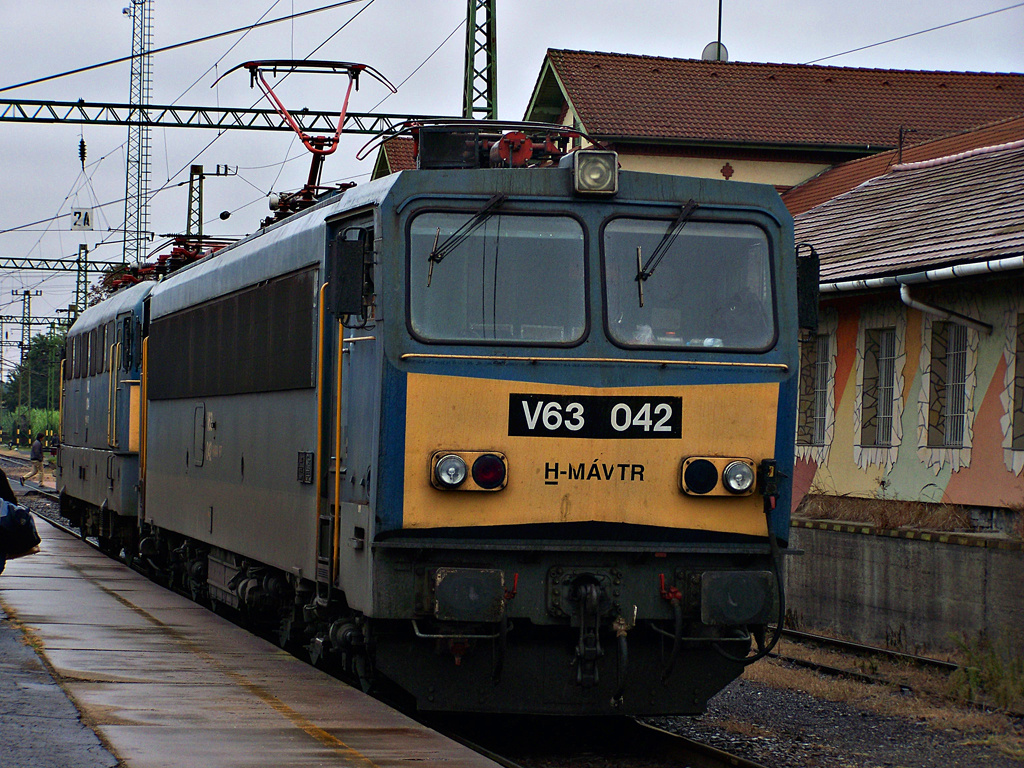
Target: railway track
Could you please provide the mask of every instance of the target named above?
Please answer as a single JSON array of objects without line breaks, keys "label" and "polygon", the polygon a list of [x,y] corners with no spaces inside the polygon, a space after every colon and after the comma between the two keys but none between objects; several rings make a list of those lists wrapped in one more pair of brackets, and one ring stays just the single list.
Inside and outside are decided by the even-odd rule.
[{"label": "railway track", "polygon": [[[804,647],[811,647],[842,654],[843,658],[853,657],[853,661],[843,667],[810,660],[782,652],[771,653],[771,657],[787,663],[833,677],[857,680],[866,683],[898,688],[905,693],[916,692],[914,687],[905,681],[894,679],[884,674],[864,671],[855,667],[857,659],[870,660],[872,664],[880,661],[892,666],[909,665],[922,669],[930,670],[943,675],[949,675],[959,669],[961,665],[950,661],[837,639],[831,637],[793,630],[783,630],[784,637]],[[958,702],[964,707],[981,712],[999,712],[1018,721],[1024,721],[1024,712],[1001,708],[989,704],[973,702]]]},{"label": "railway track", "polygon": [[697,741],[627,717],[602,718],[477,716],[460,715],[454,722],[446,718],[431,718],[425,723],[508,768],[557,768],[564,766],[595,768],[676,768],[683,765],[692,768],[765,768],[760,764]]},{"label": "railway track", "polygon": [[783,635],[798,647],[818,649],[839,655],[842,666],[809,659],[779,650],[769,656],[786,663],[833,677],[856,680],[864,683],[897,687],[906,692],[912,692],[914,687],[903,681],[898,681],[884,675],[858,668],[858,662],[865,662],[873,666],[880,662],[892,665],[910,665],[948,675],[957,670],[960,666],[953,662],[838,639],[826,636],[784,629]]},{"label": "railway track", "polygon": [[894,661],[908,662],[920,666],[950,672],[954,671],[959,667],[956,663],[924,656],[863,644],[838,639],[816,634],[793,630],[783,630],[783,636],[795,641],[812,644],[820,647],[833,649],[863,657],[881,656]]}]

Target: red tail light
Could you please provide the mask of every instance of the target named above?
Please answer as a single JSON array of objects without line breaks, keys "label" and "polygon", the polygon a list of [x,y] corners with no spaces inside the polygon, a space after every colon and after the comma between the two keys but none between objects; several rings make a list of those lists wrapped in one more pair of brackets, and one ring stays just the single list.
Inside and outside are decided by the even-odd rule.
[{"label": "red tail light", "polygon": [[472,467],[472,475],[474,482],[482,488],[489,490],[499,488],[504,484],[506,477],[506,468],[502,459],[494,454],[483,454],[477,458]]}]

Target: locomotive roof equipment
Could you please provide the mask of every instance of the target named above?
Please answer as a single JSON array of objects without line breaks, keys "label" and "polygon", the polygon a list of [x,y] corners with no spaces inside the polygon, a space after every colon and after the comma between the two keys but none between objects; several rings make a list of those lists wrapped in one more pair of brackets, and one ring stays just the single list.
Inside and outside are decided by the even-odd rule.
[{"label": "locomotive roof equipment", "polygon": [[[320,185],[324,157],[334,153],[338,147],[352,89],[358,90],[359,77],[365,73],[384,85],[394,94],[398,90],[384,75],[369,65],[351,62],[283,59],[250,61],[236,66],[214,81],[212,88],[226,75],[244,67],[250,74],[250,87],[258,86],[277,112],[289,125],[312,155],[311,164],[306,184],[297,192],[289,194],[279,194],[271,200],[271,208],[276,215],[267,222],[278,220],[314,203],[319,192],[328,191]],[[325,135],[310,135],[303,130],[266,79],[265,73],[284,73],[285,77],[294,73],[342,74],[348,75],[348,84],[334,133]]]}]

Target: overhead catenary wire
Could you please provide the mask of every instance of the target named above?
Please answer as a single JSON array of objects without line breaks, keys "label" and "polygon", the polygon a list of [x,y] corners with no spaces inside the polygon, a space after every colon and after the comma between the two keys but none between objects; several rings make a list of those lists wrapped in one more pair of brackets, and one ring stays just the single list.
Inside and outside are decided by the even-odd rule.
[{"label": "overhead catenary wire", "polygon": [[[261,21],[279,4],[281,0],[274,0],[269,9],[262,15],[257,23],[226,32],[174,45],[156,49],[152,49],[146,53],[156,53],[202,42],[231,34],[246,33],[257,27],[265,26],[286,20],[292,20],[315,13],[360,2],[365,3],[364,7],[355,14],[347,21],[329,35],[305,57],[309,58],[321,49],[344,29],[370,5],[375,1],[373,0],[347,0],[302,13],[294,14],[265,22]],[[151,200],[159,193],[173,186],[181,186],[188,182],[173,183],[173,179],[177,178],[197,159],[212,146],[219,136],[217,136],[198,152],[190,162],[185,164],[174,174],[170,173],[170,167],[167,168],[168,176],[167,182],[158,189],[152,191],[146,196]],[[67,279],[65,275],[55,274],[49,275],[33,281],[26,281],[21,273],[15,273],[10,276],[15,278],[23,289],[28,285],[32,288],[48,283],[52,286],[54,282],[58,283]],[[108,232],[101,238],[100,242],[93,246],[94,250],[104,245],[110,244],[117,236],[117,230],[108,226]],[[40,224],[49,225],[70,215],[65,213],[35,222],[36,225]],[[84,71],[111,64],[132,60],[130,56],[91,67],[83,68],[79,71]],[[3,232],[24,231],[32,229],[32,223],[28,225],[21,225],[3,230]],[[78,190],[78,179],[66,197],[61,205],[65,205],[70,197]],[[212,68],[216,66],[240,41],[234,43],[217,61]],[[123,203],[124,197],[117,201],[104,204],[97,203],[96,208],[101,210],[103,206],[118,203]],[[0,88],[0,91],[7,90],[29,84],[26,83]],[[192,83],[175,101],[177,101],[196,84]],[[87,177],[87,182],[94,198],[97,196],[91,186],[91,180]],[[43,229],[43,235],[54,230],[48,227]],[[40,78],[38,82],[55,79],[55,77]],[[41,239],[30,250],[37,250]],[[76,72],[67,72],[58,76],[65,76]],[[147,256],[152,256],[155,251],[151,251]],[[61,238],[61,233],[57,231],[57,237]],[[289,159],[286,155],[285,163]],[[202,79],[201,75],[196,82]],[[60,249],[63,253],[63,244]],[[124,143],[119,148],[123,149]],[[164,158],[169,161],[169,157]],[[209,69],[203,75],[208,73]]]},{"label": "overhead catenary wire", "polygon": [[[222,134],[220,132],[209,142],[175,173],[171,174],[169,168],[167,182],[157,189],[150,192],[148,196],[151,200],[158,193],[172,186],[181,186],[184,182],[173,184],[169,183],[176,178],[188,168],[211,147]],[[41,224],[48,224],[59,220],[68,217],[71,213],[64,213],[43,219],[39,219],[28,223],[11,227],[0,229],[0,234],[8,233],[18,231],[38,231],[33,228]],[[305,56],[307,60],[350,24],[364,11],[368,9],[376,0],[359,0],[357,1],[367,3],[355,14]],[[203,41],[222,36],[239,32],[247,32],[259,26],[264,26],[290,17],[281,17],[281,18],[265,22],[258,21],[254,24],[232,30],[228,32],[217,35],[200,38],[199,41]],[[448,35],[438,48],[433,52],[408,76],[404,82],[414,75],[444,44],[465,22],[461,22],[452,33]],[[294,15],[297,18],[319,10],[325,10],[349,4],[357,0],[349,0],[349,2],[344,2]],[[301,159],[301,154],[293,158],[287,156],[288,152],[286,151],[286,159],[280,163],[271,164],[262,167],[269,167],[278,166],[282,171],[285,164],[294,160]],[[106,206],[119,204],[125,202],[123,197],[116,200],[110,201],[106,203],[97,203],[96,208],[102,208]],[[210,70],[215,68],[217,63],[223,60],[224,56],[238,43],[236,41],[228,50],[225,54],[218,58],[214,65],[207,69],[204,74],[208,74]],[[276,0],[259,19],[261,19],[269,13],[281,0]],[[168,50],[174,47],[179,47],[184,44],[180,44],[177,46],[169,46],[159,49],[154,49],[153,52],[158,52],[164,50]],[[198,79],[183,91],[182,95],[192,88],[198,80]],[[116,61],[124,61],[132,58],[129,56]],[[254,106],[259,103],[260,99],[257,99],[252,106]],[[254,187],[246,178],[242,180]],[[275,184],[280,175],[280,171],[275,179]],[[43,233],[50,230],[44,229]],[[175,101],[181,98],[179,95]],[[66,197],[64,201],[66,203],[68,198]],[[121,148],[125,145],[122,143]]]},{"label": "overhead catenary wire", "polygon": [[[24,231],[40,231],[44,234],[40,236],[29,250],[29,254],[38,248],[42,240],[43,235],[49,232],[57,234],[59,247],[62,253],[64,249],[63,244],[63,239],[60,231],[51,229],[49,225],[58,220],[72,214],[66,213],[60,214],[49,219],[33,223],[45,223],[48,225],[41,230],[34,230],[29,228],[33,225],[15,227],[7,230],[0,231],[0,234],[17,230]],[[256,23],[240,29],[243,31],[242,37],[233,43],[221,58],[209,69],[204,72],[204,76],[246,36],[250,31],[258,26],[265,26],[261,22],[282,0],[275,0],[270,6],[259,18]],[[101,214],[105,206],[124,202],[124,197],[111,203],[100,204],[91,183],[91,175],[86,175],[86,182],[89,190],[92,194],[94,204],[94,210],[98,210]],[[100,241],[93,246],[93,251],[97,250],[101,246],[110,244],[120,230],[109,226],[109,222],[107,222],[107,234],[100,239]],[[52,274],[40,278],[31,285],[33,289],[52,281],[66,280],[66,275]],[[82,175],[81,173],[72,186],[72,190],[66,195],[60,206],[61,209],[72,196],[77,194],[78,189],[77,184]],[[164,189],[168,188],[168,183],[172,180],[169,175],[168,182],[147,196],[150,200],[154,197],[156,193]],[[15,270],[14,273],[18,276],[21,287],[25,287],[25,282],[21,275],[20,271]],[[95,166],[94,171],[98,166],[110,153],[103,156],[95,163],[89,166]],[[195,83],[188,87],[174,100],[176,101],[182,97]],[[122,142],[114,151],[124,148],[126,142]],[[84,156],[82,159],[83,173],[85,170]],[[173,186],[182,186],[183,183],[178,183]],[[336,5],[345,5],[349,3],[340,3]],[[354,2],[363,0],[351,0]],[[310,12],[308,12],[300,15],[306,15]],[[153,254],[149,253],[146,258]],[[316,10],[325,10],[325,8]],[[168,166],[168,175],[170,170]],[[126,57],[129,59],[133,57]]]},{"label": "overhead catenary wire", "polygon": [[[444,45],[461,29],[465,26],[467,20],[463,18],[456,26],[432,52],[403,79],[396,86],[396,90],[401,88],[404,85],[426,65],[435,54],[439,52]],[[371,112],[376,109],[388,99],[395,94],[390,92],[369,110]]]},{"label": "overhead catenary wire", "polygon": [[862,46],[838,53],[804,62],[805,65],[813,64],[880,46],[943,29],[997,14],[1024,6],[1024,1],[1009,6],[939,25],[915,32],[906,34],[878,42]]},{"label": "overhead catenary wire", "polygon": [[251,26],[235,41],[231,45],[220,57],[202,73],[187,87],[182,92],[178,97],[171,102],[172,106],[193,88],[208,74],[217,68],[221,61],[236,47],[243,41],[250,31],[260,26],[265,16],[269,14],[282,0],[274,0],[274,1],[252,26]]},{"label": "overhead catenary wire", "polygon": [[[376,1],[374,0],[347,0],[347,2],[342,2],[311,11],[296,14],[296,18],[320,10],[325,10],[358,2],[364,2],[367,4],[355,14],[347,21],[331,34],[305,57],[307,59],[311,56],[351,23],[365,10]],[[149,192],[148,196],[150,200],[162,191],[172,187],[180,187],[188,182],[180,182],[172,183],[173,180],[188,168],[219,139],[222,134],[220,132],[174,174],[169,176],[166,182],[158,188]],[[18,231],[34,231],[30,229],[37,225],[51,223],[63,218],[70,216],[70,212],[43,219],[41,219],[21,225],[0,230],[0,234],[8,233]],[[288,17],[282,17],[282,18],[263,23],[258,22],[232,31],[198,39],[204,41],[229,34],[233,34],[242,31],[248,31],[258,26],[262,26],[284,20]],[[124,198],[120,198],[106,203],[97,204],[98,208],[112,205],[123,204]],[[180,44],[177,46],[168,46],[161,49],[154,49],[154,52],[165,50],[175,47],[179,47],[184,44]],[[265,16],[281,0],[276,0],[271,6],[263,15]],[[61,205],[67,202],[68,199],[71,195],[71,191],[65,198]],[[124,61],[132,58],[129,56],[116,61]],[[254,106],[259,103],[260,99],[257,99],[252,106]],[[44,281],[49,278],[43,278]],[[122,143],[121,148],[125,145]],[[113,228],[111,231],[116,232]],[[288,162],[287,158],[284,162]],[[106,244],[102,242],[99,244]]]},{"label": "overhead catenary wire", "polygon": [[[231,35],[249,31],[257,27],[266,26],[360,2],[366,2],[366,0],[343,0],[330,5],[267,21],[257,23],[183,42],[144,51],[140,55],[149,55],[165,52]],[[99,63],[7,86],[0,87],[0,92],[4,92],[81,73],[132,60],[134,56],[130,55]]]}]

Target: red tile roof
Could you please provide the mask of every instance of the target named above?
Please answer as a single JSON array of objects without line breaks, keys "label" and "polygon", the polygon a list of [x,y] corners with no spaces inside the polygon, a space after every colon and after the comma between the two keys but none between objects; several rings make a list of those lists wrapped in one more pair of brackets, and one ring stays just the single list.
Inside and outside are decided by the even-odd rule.
[{"label": "red tile roof", "polygon": [[889,173],[877,177],[795,218],[796,241],[810,243],[821,257],[821,280],[822,284],[917,272],[955,265],[1024,255],[1024,197],[1021,193],[1021,180],[1024,176],[1024,140],[998,146],[971,150],[949,157],[893,166]]},{"label": "red tile roof", "polygon": [[[836,166],[801,184],[782,193],[783,200],[790,212],[795,216],[854,188],[868,180],[888,172],[891,166],[900,162],[899,150],[891,150]],[[976,148],[993,146],[1024,139],[1024,115],[932,141],[905,147],[902,152],[902,162],[907,163],[949,156]]]},{"label": "red tile roof", "polygon": [[[723,62],[551,49],[547,59],[587,132],[598,136],[696,143],[886,149],[896,146],[900,125],[916,130],[915,141],[926,140],[1024,113],[1024,75],[1012,74],[903,71],[805,65]],[[528,118],[554,120],[556,93],[545,68],[537,85]]]},{"label": "red tile roof", "polygon": [[403,170],[412,170],[416,168],[415,149],[414,140],[408,136],[397,136],[386,140],[380,145],[372,174],[373,179]]},{"label": "red tile roof", "polygon": [[395,137],[384,142],[384,146],[391,172],[395,172],[403,170],[411,170],[416,168],[415,151],[415,141],[409,137]]}]

